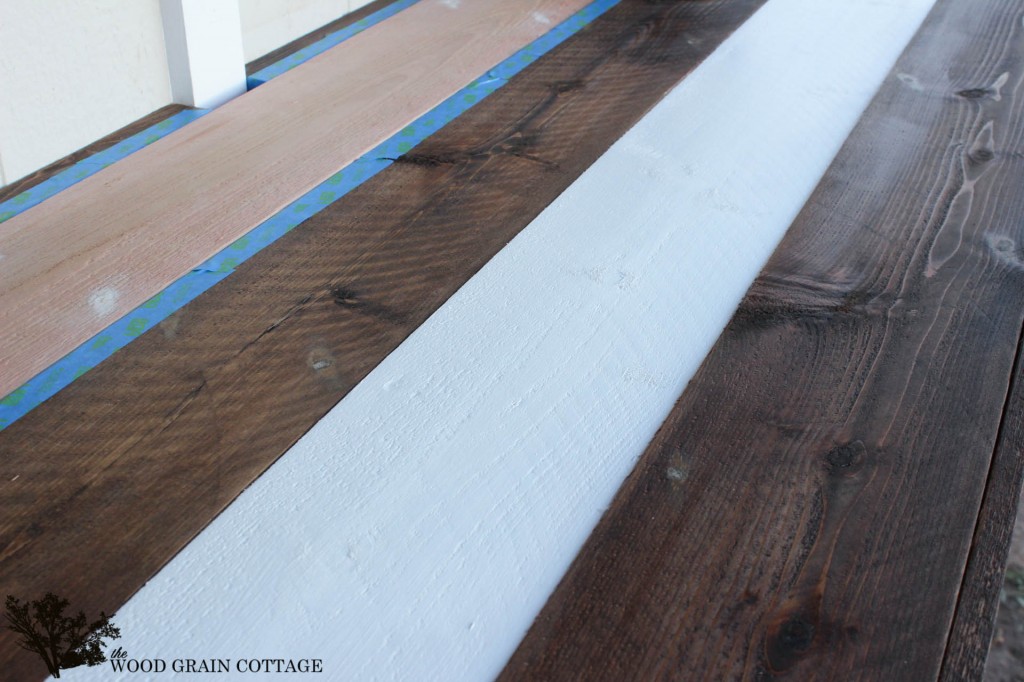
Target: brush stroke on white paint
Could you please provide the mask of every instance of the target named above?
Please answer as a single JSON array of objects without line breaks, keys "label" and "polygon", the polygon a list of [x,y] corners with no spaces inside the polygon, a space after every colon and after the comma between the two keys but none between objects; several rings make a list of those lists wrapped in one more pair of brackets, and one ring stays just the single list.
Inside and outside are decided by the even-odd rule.
[{"label": "brush stroke on white paint", "polygon": [[[881,0],[869,3],[771,0],[390,356],[127,604],[115,618],[124,635],[118,642],[132,657],[322,657],[329,680],[485,680],[499,672],[721,330],[930,6],[932,0]],[[67,679],[113,679],[107,667],[67,671]]]}]

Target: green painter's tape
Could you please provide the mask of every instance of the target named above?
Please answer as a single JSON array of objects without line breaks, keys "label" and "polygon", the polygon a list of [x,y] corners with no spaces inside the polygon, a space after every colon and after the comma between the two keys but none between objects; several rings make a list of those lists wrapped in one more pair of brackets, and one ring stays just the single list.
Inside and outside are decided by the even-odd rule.
[{"label": "green painter's tape", "polygon": [[240,260],[236,258],[225,258],[222,262],[217,270],[219,272],[230,272],[234,270],[239,264]]},{"label": "green painter's tape", "polygon": [[111,342],[114,338],[109,334],[102,334],[91,341],[91,347],[94,349],[101,349]]},{"label": "green painter's tape", "polygon": [[132,319],[127,326],[126,333],[131,336],[137,336],[143,333],[146,329],[148,324],[148,318],[137,317]]},{"label": "green painter's tape", "polygon": [[0,405],[7,406],[15,406],[20,404],[24,398],[27,392],[25,387],[21,387],[0,400]]},{"label": "green painter's tape", "polygon": [[164,297],[164,292],[161,292],[156,295],[142,304],[141,308],[151,309],[156,308]]}]

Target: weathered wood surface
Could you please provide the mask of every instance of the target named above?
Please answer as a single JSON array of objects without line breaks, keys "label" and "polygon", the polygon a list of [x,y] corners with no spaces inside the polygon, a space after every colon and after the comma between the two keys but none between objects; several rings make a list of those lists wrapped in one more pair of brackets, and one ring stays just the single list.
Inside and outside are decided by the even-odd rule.
[{"label": "weathered wood surface", "polygon": [[[376,177],[320,213],[242,265],[228,278],[0,434],[0,586],[26,598],[52,589],[87,611],[113,611],[566,187],[673,86],[755,10],[764,0],[663,3],[626,0]],[[30,678],[41,666],[14,647],[8,632],[0,632],[0,666]]]},{"label": "weathered wood surface", "polygon": [[1018,352],[1011,385],[977,523],[959,596],[948,646],[944,656],[941,679],[948,682],[963,680],[981,680],[985,669],[986,657],[993,635],[1014,527],[1014,510],[1018,508],[1024,471],[1024,369],[1021,363],[1024,346],[1018,341]]},{"label": "weathered wood surface", "polygon": [[62,158],[31,174],[0,188],[0,202],[5,201],[41,183],[73,165],[130,137],[190,107],[178,104],[169,104],[121,128],[107,136]]},{"label": "weathered wood surface", "polygon": [[[1022,446],[1017,402],[1013,404],[983,504],[1024,315],[1024,95],[1024,4],[1020,0],[940,1],[868,110],[503,673],[502,679],[666,680],[670,679],[923,680],[938,678],[952,628],[948,679],[976,669],[989,635],[969,621],[992,616],[1005,537],[987,540],[984,533],[1000,535],[1012,525]],[[978,549],[964,586],[965,567],[975,537]],[[952,629],[959,594],[963,626]]]},{"label": "weathered wood surface", "polygon": [[69,189],[6,222],[0,236],[4,264],[0,277],[0,396],[8,393],[352,161],[587,4],[587,0],[478,0],[453,7],[437,2],[421,2],[351,38]]}]

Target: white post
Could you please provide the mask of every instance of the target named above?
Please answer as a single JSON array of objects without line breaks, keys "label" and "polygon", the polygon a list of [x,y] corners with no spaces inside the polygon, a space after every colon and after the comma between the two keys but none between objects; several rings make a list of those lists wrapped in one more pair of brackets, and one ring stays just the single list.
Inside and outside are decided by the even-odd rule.
[{"label": "white post", "polygon": [[201,108],[213,108],[246,91],[246,83],[240,18],[237,0],[160,0],[172,94],[175,102]]}]

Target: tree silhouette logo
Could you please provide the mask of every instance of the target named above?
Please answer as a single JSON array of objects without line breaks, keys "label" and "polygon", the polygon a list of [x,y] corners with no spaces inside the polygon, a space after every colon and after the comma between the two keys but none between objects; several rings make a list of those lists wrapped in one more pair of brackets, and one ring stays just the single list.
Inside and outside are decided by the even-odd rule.
[{"label": "tree silhouette logo", "polygon": [[44,661],[50,674],[55,678],[60,678],[60,669],[68,669],[82,665],[95,666],[107,660],[101,648],[104,638],[120,638],[120,630],[110,622],[110,618],[101,612],[98,620],[89,624],[83,611],[74,616],[65,616],[64,612],[70,601],[48,592],[42,599],[21,604],[19,599],[8,595],[5,603],[8,628],[22,637],[18,643],[21,648],[38,654]]}]

